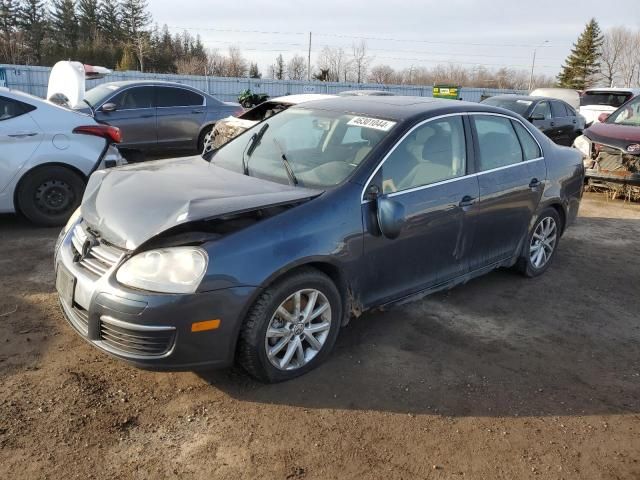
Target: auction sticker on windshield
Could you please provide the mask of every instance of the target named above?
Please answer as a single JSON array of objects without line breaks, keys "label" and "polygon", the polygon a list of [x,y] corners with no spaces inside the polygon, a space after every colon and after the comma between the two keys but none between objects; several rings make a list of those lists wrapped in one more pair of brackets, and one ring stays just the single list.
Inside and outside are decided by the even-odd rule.
[{"label": "auction sticker on windshield", "polygon": [[357,126],[379,130],[384,131],[389,131],[394,125],[395,127],[396,122],[367,117],[362,117],[358,116],[360,117],[355,117],[346,124],[352,126]]}]

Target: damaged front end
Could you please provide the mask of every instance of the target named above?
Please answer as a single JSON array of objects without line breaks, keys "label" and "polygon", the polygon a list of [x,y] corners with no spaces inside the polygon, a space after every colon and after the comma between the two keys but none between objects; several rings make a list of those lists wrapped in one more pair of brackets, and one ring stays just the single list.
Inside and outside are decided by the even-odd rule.
[{"label": "damaged front end", "polygon": [[585,160],[585,175],[589,189],[595,191],[605,191],[614,198],[622,197],[631,200],[640,200],[640,151],[631,153],[619,147],[593,142],[590,154]]}]

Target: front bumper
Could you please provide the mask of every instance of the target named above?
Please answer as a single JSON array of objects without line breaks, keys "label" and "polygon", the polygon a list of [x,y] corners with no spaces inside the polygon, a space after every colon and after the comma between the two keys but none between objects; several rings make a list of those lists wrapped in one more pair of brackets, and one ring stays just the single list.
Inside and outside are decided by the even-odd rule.
[{"label": "front bumper", "polygon": [[[246,308],[255,291],[255,287],[238,287],[192,294],[158,294],[129,289],[115,282],[115,271],[119,264],[115,264],[103,274],[88,270],[82,263],[74,261],[76,254],[72,241],[74,227],[60,240],[56,253],[56,284],[60,302],[65,318],[81,337],[99,349],[139,367],[156,370],[188,370],[200,368],[225,367],[233,362],[237,337]],[[220,320],[218,328],[212,330],[192,332],[192,323],[214,319]],[[71,288],[64,287],[65,283]]]}]

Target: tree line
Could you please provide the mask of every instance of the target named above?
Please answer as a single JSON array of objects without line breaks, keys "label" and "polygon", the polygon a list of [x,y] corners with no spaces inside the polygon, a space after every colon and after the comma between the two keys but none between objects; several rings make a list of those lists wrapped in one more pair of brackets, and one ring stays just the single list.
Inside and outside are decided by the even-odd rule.
[{"label": "tree line", "polygon": [[[258,63],[246,59],[238,46],[232,46],[226,51],[206,49],[199,36],[193,36],[186,31],[172,34],[167,26],[159,27],[153,23],[146,0],[0,0],[0,63],[42,65],[52,65],[61,59],[71,59],[119,70],[133,70],[162,73],[262,78]],[[521,69],[509,68],[489,69],[483,66],[464,67],[458,63],[448,62],[432,67],[414,66],[398,69],[376,62],[365,41],[361,40],[348,48],[328,46],[322,48],[309,72],[308,57],[297,54],[286,59],[281,53],[267,69],[265,76],[274,79],[334,81],[339,82],[419,85],[450,84],[483,88],[528,89],[530,72]],[[640,32],[623,27],[612,28],[603,34],[596,20],[591,19],[574,45],[557,78],[546,75],[535,75],[532,82],[535,87],[558,86],[579,89],[597,85],[612,86],[640,86]]]}]

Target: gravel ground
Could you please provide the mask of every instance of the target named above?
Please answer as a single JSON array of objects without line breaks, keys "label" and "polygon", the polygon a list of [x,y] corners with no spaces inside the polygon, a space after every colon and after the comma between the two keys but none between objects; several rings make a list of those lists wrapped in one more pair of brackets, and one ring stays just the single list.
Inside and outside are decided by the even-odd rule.
[{"label": "gravel ground", "polygon": [[11,216],[0,217],[0,479],[63,478],[141,478],[382,479],[640,479],[640,333],[638,288],[640,284],[640,206],[589,194],[583,200],[580,217],[562,240],[554,264],[543,277],[531,281],[509,271],[498,271],[450,291],[388,311],[365,314],[342,331],[331,359],[306,377],[274,386],[258,384],[236,370],[201,373],[155,373],[136,370],[97,351],[76,336],[60,314],[53,288],[52,251],[58,230],[36,229]]}]

